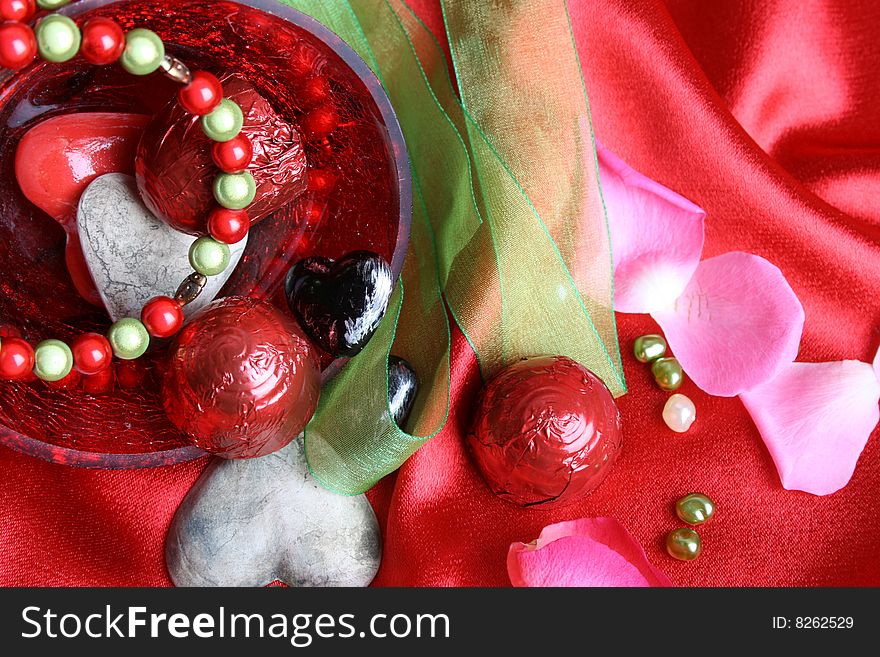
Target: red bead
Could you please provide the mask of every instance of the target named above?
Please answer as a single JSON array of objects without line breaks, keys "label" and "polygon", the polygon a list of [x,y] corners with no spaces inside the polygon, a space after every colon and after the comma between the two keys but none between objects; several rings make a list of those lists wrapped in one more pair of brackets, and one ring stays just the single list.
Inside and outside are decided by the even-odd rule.
[{"label": "red bead", "polygon": [[115,366],[117,382],[122,389],[132,390],[139,389],[143,384],[147,373],[140,360],[132,360],[128,361],[116,361]]},{"label": "red bead", "polygon": [[207,225],[209,233],[216,240],[228,244],[234,244],[242,240],[248,234],[250,223],[249,216],[245,210],[233,210],[220,207],[216,207],[209,216]]},{"label": "red bead", "polygon": [[327,212],[328,205],[326,201],[319,198],[314,198],[299,206],[297,210],[297,217],[306,229],[313,230],[317,229],[322,222]]},{"label": "red bead", "polygon": [[252,160],[253,154],[253,148],[250,139],[241,132],[236,137],[225,142],[216,142],[212,148],[212,155],[214,163],[223,171],[229,173],[234,173],[242,171],[248,167]]},{"label": "red bead", "polygon": [[106,394],[112,391],[116,376],[114,367],[107,367],[107,368],[93,375],[87,375],[82,377],[81,384],[82,389],[86,392],[93,395],[102,394]]},{"label": "red bead", "polygon": [[190,83],[182,88],[178,93],[179,102],[189,113],[200,116],[207,114],[214,110],[219,104],[223,97],[223,92],[221,84],[218,78],[212,74],[204,71],[197,71],[192,74],[192,79]]},{"label": "red bead", "polygon": [[309,169],[308,176],[307,189],[321,195],[325,195],[330,193],[336,185],[338,178],[336,174],[329,170],[323,169]]},{"label": "red bead", "polygon": [[125,48],[125,37],[122,28],[112,20],[104,18],[93,18],[86,23],[82,30],[82,42],[80,52],[88,62],[98,65],[104,65],[112,63],[119,59]]},{"label": "red bead", "polygon": [[11,22],[0,25],[0,67],[15,70],[23,68],[32,62],[37,53],[36,39],[32,30],[29,26],[22,23]]},{"label": "red bead", "polygon": [[0,19],[7,21],[26,22],[33,16],[36,11],[36,4],[35,0],[0,0]]},{"label": "red bead", "polygon": [[181,305],[172,298],[165,296],[160,296],[152,299],[146,303],[142,310],[141,321],[153,337],[160,338],[167,338],[176,334],[183,325],[184,315]]},{"label": "red bead", "polygon": [[301,86],[297,94],[297,98],[303,107],[313,107],[324,102],[329,98],[330,92],[330,88],[326,78],[316,76],[309,79]]},{"label": "red bead", "polygon": [[85,333],[75,338],[71,345],[71,349],[74,359],[74,368],[81,373],[87,375],[94,375],[108,368],[112,362],[113,354],[111,345],[105,337],[96,333]]},{"label": "red bead", "polygon": [[0,339],[0,378],[7,379],[18,379],[25,376],[32,371],[34,364],[34,351],[30,344],[20,338],[13,337]]},{"label": "red bead", "polygon": [[49,388],[57,390],[75,388],[79,386],[83,375],[75,369],[72,369],[63,379],[53,382],[44,382]]},{"label": "red bead", "polygon": [[338,115],[335,110],[331,105],[322,105],[304,115],[301,121],[301,125],[306,135],[314,139],[323,139],[337,128],[339,120]]}]

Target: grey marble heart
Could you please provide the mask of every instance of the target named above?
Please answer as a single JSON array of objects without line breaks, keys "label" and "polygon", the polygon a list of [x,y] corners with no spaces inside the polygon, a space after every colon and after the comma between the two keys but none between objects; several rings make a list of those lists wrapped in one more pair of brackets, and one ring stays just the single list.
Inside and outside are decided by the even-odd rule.
[{"label": "grey marble heart", "polygon": [[[124,174],[113,173],[98,177],[87,187],[80,199],[77,216],[78,229],[87,265],[108,312],[114,321],[126,317],[139,317],[141,308],[151,298],[158,295],[172,296],[179,285],[192,271],[188,261],[189,247],[196,238],[177,231],[153,216],[140,199],[134,178]],[[189,316],[212,301],[226,282],[240,259],[247,242],[246,238],[231,247],[231,264],[223,274],[209,278],[206,287],[197,299],[185,307],[185,313]]]},{"label": "grey marble heart", "polygon": [[166,562],[172,581],[178,586],[264,586],[277,579],[290,586],[367,586],[380,567],[381,541],[378,524],[372,508],[364,495],[349,497],[335,494],[318,485],[308,470],[301,437],[278,452],[261,458],[246,460],[215,459],[207,468],[185,498],[174,517],[166,543]]}]

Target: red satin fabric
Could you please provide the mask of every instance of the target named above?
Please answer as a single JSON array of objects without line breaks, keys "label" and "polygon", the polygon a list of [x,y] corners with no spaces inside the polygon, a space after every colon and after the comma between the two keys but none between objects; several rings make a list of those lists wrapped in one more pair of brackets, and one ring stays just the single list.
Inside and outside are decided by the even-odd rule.
[{"label": "red satin fabric", "polygon": [[[880,50],[876,49],[880,7],[870,0],[669,0],[668,4],[647,0],[569,0],[575,34],[582,57],[597,137],[639,170],[688,197],[708,211],[706,257],[734,249],[755,252],[780,266],[804,305],[807,317],[800,360],[871,359],[880,342],[880,204],[876,204],[880,187]],[[689,433],[676,436],[663,427],[659,414],[667,395],[654,386],[648,369],[628,355],[633,338],[656,328],[647,316],[618,316],[630,393],[618,401],[624,418],[624,453],[605,483],[582,504],[556,511],[522,510],[492,497],[473,468],[463,441],[479,379],[474,360],[459,333],[454,344],[455,405],[448,428],[369,494],[384,529],[385,551],[377,585],[506,585],[506,550],[511,541],[531,541],[547,523],[585,516],[611,515],[623,523],[644,546],[650,559],[680,585],[880,585],[880,520],[873,503],[880,486],[880,449],[875,431],[847,488],[827,498],[783,490],[766,448],[738,400],[707,397],[687,382],[683,390],[698,406],[698,421]],[[206,461],[146,471],[93,472],[46,464],[0,448],[0,584],[168,585],[162,554],[164,535],[173,513]],[[695,489],[713,496],[719,508],[715,518],[701,529],[705,550],[695,563],[677,563],[663,552],[664,534],[678,524],[672,507],[676,498]],[[442,19],[435,0],[412,2],[433,32],[442,36]]]}]

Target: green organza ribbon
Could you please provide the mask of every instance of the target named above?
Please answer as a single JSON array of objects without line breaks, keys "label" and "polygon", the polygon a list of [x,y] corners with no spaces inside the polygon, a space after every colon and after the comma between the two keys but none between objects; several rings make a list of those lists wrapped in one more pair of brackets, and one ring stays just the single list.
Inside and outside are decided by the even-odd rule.
[{"label": "green organza ribbon", "polygon": [[[412,237],[402,277],[385,319],[368,346],[325,388],[318,411],[305,433],[306,454],[314,476],[328,488],[344,494],[359,494],[393,471],[445,425],[450,405],[450,333],[446,305],[474,351],[484,377],[521,358],[545,354],[567,354],[601,376],[615,396],[625,392],[612,306],[613,288],[609,239],[588,106],[566,6],[563,0],[520,0],[502,3],[441,0],[458,89],[456,94],[443,51],[426,27],[402,0],[280,0],[321,21],[346,41],[373,69],[394,104],[410,153],[414,192]],[[395,424],[388,409],[387,362],[391,352],[413,363],[422,384],[407,432]]]}]

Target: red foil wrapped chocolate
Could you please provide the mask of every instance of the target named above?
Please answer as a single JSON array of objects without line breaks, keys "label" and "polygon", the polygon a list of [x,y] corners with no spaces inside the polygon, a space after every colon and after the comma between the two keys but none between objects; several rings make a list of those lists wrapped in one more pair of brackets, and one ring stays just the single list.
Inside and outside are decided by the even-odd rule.
[{"label": "red foil wrapped chocolate", "polygon": [[[200,117],[188,113],[175,98],[147,126],[139,146],[135,163],[138,186],[143,200],[153,213],[177,229],[192,234],[202,235],[207,233],[206,223],[209,212],[216,206],[211,186],[219,171],[212,158],[212,141],[201,131]],[[246,80],[231,74],[220,76],[225,97],[237,102],[244,114],[242,133],[250,139],[253,149],[253,156],[247,169],[254,177],[257,188],[255,200],[247,208],[252,225],[299,197],[306,190],[306,155],[299,131],[275,111],[267,100]]]},{"label": "red foil wrapped chocolate", "polygon": [[295,321],[269,304],[249,298],[227,297],[208,306],[195,315],[176,340],[164,378],[163,405],[171,422],[190,437],[194,445],[225,458],[248,458],[266,455],[286,446],[301,432],[314,413],[320,395],[320,372],[317,358]]},{"label": "red foil wrapped chocolate", "polygon": [[620,416],[611,393],[597,376],[570,358],[555,356],[528,359],[506,368],[487,383],[479,400],[473,425],[467,439],[478,466],[489,486],[496,495],[521,506],[562,505],[578,500],[593,491],[604,480],[622,446]]}]

